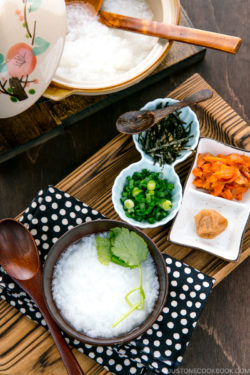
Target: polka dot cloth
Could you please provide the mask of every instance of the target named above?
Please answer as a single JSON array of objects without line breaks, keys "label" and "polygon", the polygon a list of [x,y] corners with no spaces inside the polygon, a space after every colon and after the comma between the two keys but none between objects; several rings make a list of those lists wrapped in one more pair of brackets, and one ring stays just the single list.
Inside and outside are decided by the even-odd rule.
[{"label": "polka dot cloth", "polygon": [[[146,367],[156,374],[168,374],[182,362],[184,353],[212,287],[213,279],[190,267],[168,256],[164,256],[169,274],[169,291],[167,301],[158,319],[144,335],[124,345],[108,347],[96,347],[82,344],[78,341],[68,337],[63,333],[67,342],[96,361],[112,373],[121,375],[142,374]],[[67,194],[53,187],[49,187],[46,192],[41,191],[26,210],[20,220],[31,232],[34,237],[38,247],[42,264],[45,260],[48,252],[51,247],[64,232],[81,223],[91,220],[103,218],[101,214]],[[0,292],[1,298],[6,300],[21,312],[41,325],[46,326],[44,319],[35,304],[12,280],[0,266]]]}]

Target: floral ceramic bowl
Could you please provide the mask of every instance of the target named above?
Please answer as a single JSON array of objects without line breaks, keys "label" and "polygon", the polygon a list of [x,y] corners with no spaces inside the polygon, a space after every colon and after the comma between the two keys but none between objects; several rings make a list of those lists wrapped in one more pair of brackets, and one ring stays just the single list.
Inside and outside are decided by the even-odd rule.
[{"label": "floral ceramic bowl", "polygon": [[[152,157],[146,154],[138,141],[138,135],[134,135],[133,138],[135,145],[142,157],[140,161],[132,164],[123,170],[120,173],[115,180],[112,191],[112,199],[114,207],[119,216],[122,220],[140,228],[152,228],[167,224],[170,221],[175,217],[180,207],[182,199],[182,188],[179,177],[175,171],[174,166],[183,161],[190,155],[197,145],[200,133],[199,126],[199,122],[196,115],[189,107],[186,107],[181,110],[180,118],[188,125],[192,121],[190,132],[191,137],[187,145],[188,150],[181,151],[181,153],[172,164],[165,164],[161,166],[153,161]],[[174,187],[171,200],[172,206],[168,211],[168,215],[163,219],[152,224],[146,221],[140,222],[128,217],[125,212],[121,199],[123,190],[128,176],[131,177],[134,172],[140,172],[144,169],[154,172],[160,172],[163,178],[167,180],[170,183],[174,185]],[[141,110],[153,110],[160,104],[166,104],[167,101],[171,105],[178,101],[168,98],[160,98],[146,104]]]},{"label": "floral ceramic bowl", "polygon": [[66,13],[64,0],[28,0],[24,1],[20,0],[0,0],[1,41],[0,50],[0,118],[5,118],[14,116],[24,111],[37,101],[46,89],[50,83],[62,54],[66,29]]}]

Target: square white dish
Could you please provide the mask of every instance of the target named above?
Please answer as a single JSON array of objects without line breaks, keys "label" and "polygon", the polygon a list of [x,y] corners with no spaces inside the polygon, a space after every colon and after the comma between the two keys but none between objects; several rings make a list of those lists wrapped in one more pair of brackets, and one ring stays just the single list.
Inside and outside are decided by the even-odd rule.
[{"label": "square white dish", "polygon": [[[243,235],[248,222],[250,207],[250,189],[244,194],[241,201],[229,200],[219,197],[215,197],[200,189],[197,189],[192,183],[194,179],[192,171],[197,162],[198,154],[208,152],[214,155],[221,154],[227,155],[232,153],[243,154],[250,157],[250,152],[236,148],[208,138],[201,138],[197,150],[196,156],[185,185],[184,193],[182,203],[179,211],[170,231],[169,240],[174,243],[203,250],[214,255],[230,261],[237,261],[240,251]],[[213,239],[205,239],[198,236],[196,232],[195,221],[195,216],[201,209],[212,209],[217,211],[228,220],[228,226],[225,231]]]}]

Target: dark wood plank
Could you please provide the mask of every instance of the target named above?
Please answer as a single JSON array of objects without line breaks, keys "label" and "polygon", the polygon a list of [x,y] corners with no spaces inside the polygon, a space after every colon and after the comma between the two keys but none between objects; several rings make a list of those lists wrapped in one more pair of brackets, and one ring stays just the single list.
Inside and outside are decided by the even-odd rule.
[{"label": "dark wood plank", "polygon": [[[245,121],[250,125],[250,103],[249,77],[250,56],[249,52],[250,44],[250,31],[249,27],[250,11],[250,0],[228,0],[224,1],[214,0],[182,0],[182,4],[186,9],[196,27],[241,36],[243,40],[243,44],[238,54],[234,56],[214,51],[208,50],[204,61],[191,67],[184,69],[179,73],[153,84],[146,89],[133,94],[101,111],[78,123],[73,127],[67,129],[65,133],[43,144],[37,145],[31,150],[2,164],[0,168],[0,217],[14,217],[27,205],[40,188],[44,188],[49,184],[55,184],[63,178],[102,147],[116,135],[115,121],[119,114],[129,110],[141,107],[144,103],[157,97],[162,97],[175,88],[194,73],[199,72]],[[235,270],[215,288],[204,310],[186,353],[180,370],[184,373],[190,373],[198,370],[210,373],[236,371],[240,372],[250,368],[249,357],[249,328],[250,324],[249,297],[249,272],[250,260],[248,259]],[[7,365],[4,357],[2,348],[13,346],[15,338],[14,334],[0,338],[0,373],[7,375],[31,375],[30,368],[36,362],[36,374],[56,375],[64,372],[56,372],[47,360],[47,350],[51,344],[50,340],[38,344],[35,349],[25,353],[24,357],[18,361],[23,363],[21,372]],[[57,352],[53,351],[52,363],[58,360]],[[92,375],[98,374],[93,366]],[[4,308],[10,308],[4,302]],[[2,327],[0,323],[0,331],[2,334]]]}]

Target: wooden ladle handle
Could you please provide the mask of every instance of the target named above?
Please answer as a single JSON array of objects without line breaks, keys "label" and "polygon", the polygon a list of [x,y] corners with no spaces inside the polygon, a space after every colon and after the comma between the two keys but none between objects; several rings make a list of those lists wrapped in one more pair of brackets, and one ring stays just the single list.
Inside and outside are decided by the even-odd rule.
[{"label": "wooden ladle handle", "polygon": [[84,374],[74,355],[69,347],[65,341],[58,327],[52,317],[48,309],[44,299],[42,288],[42,275],[40,270],[32,279],[24,280],[18,280],[14,279],[31,297],[35,301],[41,312],[47,324],[65,366],[69,375],[84,375]]},{"label": "wooden ladle handle", "polygon": [[66,368],[69,375],[84,375],[84,372],[83,372],[74,355],[69,347],[66,343],[59,329],[49,313],[49,312],[43,309],[42,309],[40,305],[39,307],[45,319],[58,350],[62,358],[64,364]]},{"label": "wooden ladle handle", "polygon": [[144,34],[181,42],[206,47],[223,51],[234,54],[236,54],[241,44],[242,40],[238,37],[221,34],[177,25],[167,24],[155,21],[143,20],[137,18],[125,16],[103,11],[99,11],[99,21],[106,25],[106,26]]},{"label": "wooden ladle handle", "polygon": [[208,99],[212,97],[213,96],[213,92],[211,90],[207,89],[203,89],[190,95],[183,100],[172,105],[168,107],[156,110],[153,111],[154,117],[154,122],[156,123],[158,122],[170,114],[185,107],[193,105],[197,103],[199,103]]}]

